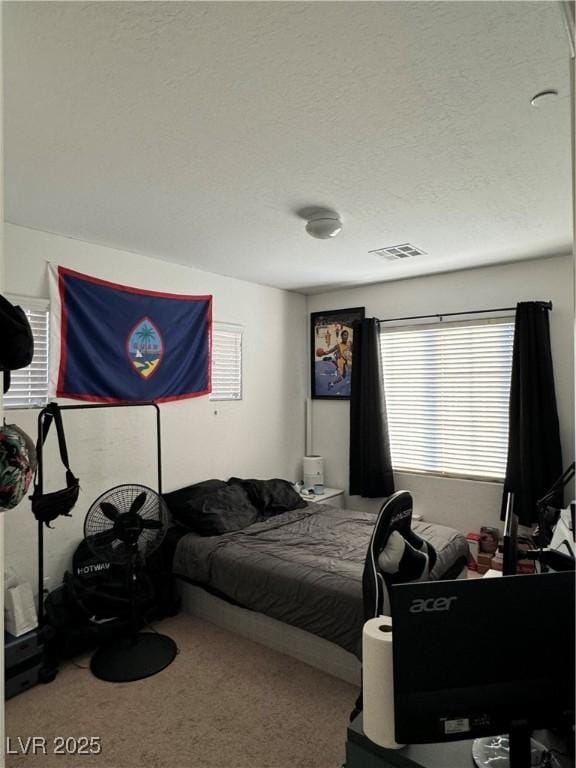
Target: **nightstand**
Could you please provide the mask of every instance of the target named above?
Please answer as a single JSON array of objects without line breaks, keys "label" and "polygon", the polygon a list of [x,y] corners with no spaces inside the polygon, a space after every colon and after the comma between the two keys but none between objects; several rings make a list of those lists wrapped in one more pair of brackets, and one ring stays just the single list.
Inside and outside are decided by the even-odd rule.
[{"label": "nightstand", "polygon": [[310,503],[323,504],[327,504],[338,507],[343,508],[344,495],[344,491],[340,489],[325,487],[324,493],[320,495],[312,494],[306,494],[302,492],[301,495],[304,500]]}]

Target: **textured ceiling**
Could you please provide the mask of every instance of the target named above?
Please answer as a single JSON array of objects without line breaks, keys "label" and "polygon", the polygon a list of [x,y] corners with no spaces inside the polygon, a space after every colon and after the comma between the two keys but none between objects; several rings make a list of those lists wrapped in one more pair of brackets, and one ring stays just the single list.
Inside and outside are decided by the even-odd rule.
[{"label": "textured ceiling", "polygon": [[[136,252],[222,274],[303,292],[569,251],[571,241],[569,86],[569,49],[559,4],[551,2],[140,2],[4,2],[6,217],[10,222]],[[306,236],[298,211],[310,205],[327,205],[341,212],[345,229],[335,240],[321,241]],[[367,251],[409,241],[428,254],[403,262],[387,262]],[[544,109],[530,107],[531,96],[547,88],[557,88],[561,97]]]}]

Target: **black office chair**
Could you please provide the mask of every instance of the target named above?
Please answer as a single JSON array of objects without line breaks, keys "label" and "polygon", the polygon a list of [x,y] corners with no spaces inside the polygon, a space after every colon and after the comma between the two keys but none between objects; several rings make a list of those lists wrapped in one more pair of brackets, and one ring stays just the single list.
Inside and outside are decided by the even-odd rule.
[{"label": "black office chair", "polygon": [[403,521],[405,525],[410,526],[413,507],[413,500],[411,494],[407,491],[398,491],[386,499],[379,512],[371,537],[367,552],[362,579],[364,614],[364,621],[383,615],[389,608],[389,602],[388,591],[381,571],[378,566],[378,558],[388,538],[391,527],[396,527],[399,521]]},{"label": "black office chair", "polygon": [[[391,526],[401,520],[406,520],[410,525],[413,506],[413,500],[411,494],[407,491],[398,491],[386,499],[378,514],[371,537],[366,556],[362,579],[364,622],[382,615],[389,609],[390,604],[388,592],[382,573],[378,566],[378,558],[388,538]],[[350,722],[363,710],[362,689],[350,717]],[[360,638],[356,656],[362,661],[362,638]]]}]

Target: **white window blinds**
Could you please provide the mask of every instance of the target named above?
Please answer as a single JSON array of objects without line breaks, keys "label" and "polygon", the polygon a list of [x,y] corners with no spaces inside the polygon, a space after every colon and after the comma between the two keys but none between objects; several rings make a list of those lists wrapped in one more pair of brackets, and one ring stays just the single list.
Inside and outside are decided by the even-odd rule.
[{"label": "white window blinds", "polygon": [[393,469],[429,472],[477,478],[500,479],[504,477],[507,457],[509,400],[514,330],[514,318],[496,320],[437,324],[432,326],[381,328],[380,342]]},{"label": "white window blinds", "polygon": [[242,328],[239,326],[215,323],[213,328],[212,349],[212,392],[209,399],[216,400],[242,400]]},{"label": "white window blinds", "polygon": [[3,395],[3,404],[5,409],[11,409],[37,407],[42,407],[46,405],[48,398],[49,348],[49,301],[10,296],[6,297],[14,304],[21,306],[25,312],[32,329],[34,340],[34,356],[30,365],[22,369],[11,371],[11,383],[9,391]]}]

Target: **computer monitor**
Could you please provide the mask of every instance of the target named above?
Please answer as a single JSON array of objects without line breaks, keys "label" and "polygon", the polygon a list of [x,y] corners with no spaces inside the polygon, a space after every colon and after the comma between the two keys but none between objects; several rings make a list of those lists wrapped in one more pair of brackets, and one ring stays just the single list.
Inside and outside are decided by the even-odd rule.
[{"label": "computer monitor", "polygon": [[562,727],[574,722],[574,682],[575,602],[574,573],[565,572],[450,581],[418,582],[396,585],[391,588],[393,632],[395,723],[396,740],[400,743],[427,743],[510,734],[510,766],[530,766],[530,732],[534,729]]},{"label": "computer monitor", "polygon": [[503,557],[502,567],[503,575],[515,575],[517,571],[518,551],[518,546],[517,539],[519,522],[518,517],[514,512],[514,494],[509,492],[507,496],[506,513],[505,518],[502,549]]}]

